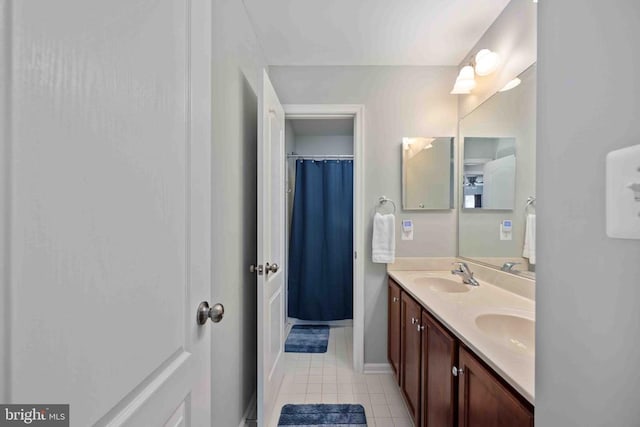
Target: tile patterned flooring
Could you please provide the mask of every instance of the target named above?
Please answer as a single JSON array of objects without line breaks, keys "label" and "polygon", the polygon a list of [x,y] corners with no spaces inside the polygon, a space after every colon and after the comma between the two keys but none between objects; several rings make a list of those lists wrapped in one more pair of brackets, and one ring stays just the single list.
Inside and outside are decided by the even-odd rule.
[{"label": "tile patterned flooring", "polygon": [[275,411],[269,427],[276,427],[281,407],[286,404],[315,403],[354,403],[364,405],[368,427],[409,427],[413,425],[394,377],[390,374],[359,374],[354,372],[352,359],[352,327],[331,327],[327,353],[314,354],[296,353],[285,353],[286,373],[278,397]]}]

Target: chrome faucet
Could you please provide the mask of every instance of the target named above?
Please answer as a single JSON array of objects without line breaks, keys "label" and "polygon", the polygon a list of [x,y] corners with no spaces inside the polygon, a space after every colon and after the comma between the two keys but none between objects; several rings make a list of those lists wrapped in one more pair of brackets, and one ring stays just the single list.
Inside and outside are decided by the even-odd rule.
[{"label": "chrome faucet", "polygon": [[451,271],[452,274],[461,276],[464,284],[468,284],[474,286],[479,286],[479,282],[473,277],[473,273],[470,270],[468,266],[465,262],[454,262],[453,265],[457,265],[459,267]]},{"label": "chrome faucet", "polygon": [[506,262],[502,265],[501,270],[501,271],[508,272],[517,272],[514,269],[515,266],[522,263],[516,262]]}]

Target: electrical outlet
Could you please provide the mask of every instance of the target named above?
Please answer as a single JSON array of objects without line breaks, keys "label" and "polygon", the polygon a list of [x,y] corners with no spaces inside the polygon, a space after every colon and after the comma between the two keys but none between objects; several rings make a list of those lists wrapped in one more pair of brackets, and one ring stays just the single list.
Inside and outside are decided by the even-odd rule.
[{"label": "electrical outlet", "polygon": [[606,160],[606,231],[608,237],[624,239],[640,239],[640,144],[608,153]]}]

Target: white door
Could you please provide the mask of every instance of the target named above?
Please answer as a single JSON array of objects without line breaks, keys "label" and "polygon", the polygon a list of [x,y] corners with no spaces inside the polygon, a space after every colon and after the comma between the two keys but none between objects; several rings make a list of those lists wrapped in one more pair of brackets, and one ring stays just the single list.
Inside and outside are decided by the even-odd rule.
[{"label": "white door", "polygon": [[0,2],[3,33],[0,60],[3,94],[0,121],[2,132],[0,223],[3,266],[1,300],[3,305],[1,402],[42,404],[69,403],[71,426],[210,426],[210,335],[213,324],[196,325],[196,307],[210,296],[210,69],[209,64],[210,8],[208,0],[34,0]]},{"label": "white door", "polygon": [[263,272],[258,274],[258,387],[257,398],[259,426],[267,426],[273,414],[279,388],[284,374],[285,290],[284,269],[279,267],[285,262],[284,248],[285,224],[285,186],[284,171],[285,161],[284,138],[285,117],[283,108],[266,73],[263,70],[259,95],[258,122],[258,249],[257,253],[258,263],[263,265]]}]

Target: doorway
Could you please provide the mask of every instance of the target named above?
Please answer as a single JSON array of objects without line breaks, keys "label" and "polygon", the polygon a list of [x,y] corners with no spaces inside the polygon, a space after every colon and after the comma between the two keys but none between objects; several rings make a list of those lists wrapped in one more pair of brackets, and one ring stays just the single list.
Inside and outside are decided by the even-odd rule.
[{"label": "doorway", "polygon": [[345,239],[345,236],[353,236],[353,118],[331,119],[287,119],[285,125],[286,176],[287,202],[286,239],[288,251],[286,277],[286,298],[287,324],[311,324],[351,326],[353,317],[353,239]]},{"label": "doorway", "polygon": [[[301,310],[307,314],[301,314],[300,310],[291,311],[289,281],[290,262],[299,263],[300,259],[286,259],[287,284],[286,301],[287,334],[294,324],[311,323],[353,327],[353,367],[356,372],[362,372],[364,364],[364,292],[363,288],[364,268],[359,256],[363,253],[363,184],[364,180],[363,153],[363,133],[364,107],[360,105],[284,105],[286,124],[285,146],[287,155],[286,166],[287,215],[286,240],[286,253],[290,254],[291,233],[297,231],[292,221],[294,214],[294,197],[296,193],[296,166],[301,167],[304,162],[327,161],[326,165],[333,169],[340,168],[339,174],[349,174],[348,169],[352,167],[351,193],[346,195],[351,197],[352,224],[350,245],[341,245],[340,250],[345,252],[345,246],[349,247],[351,262],[347,265],[351,279],[350,296],[339,297],[341,307],[337,308],[339,312],[327,313],[316,310]],[[345,303],[350,304],[350,314],[345,306]]]}]

